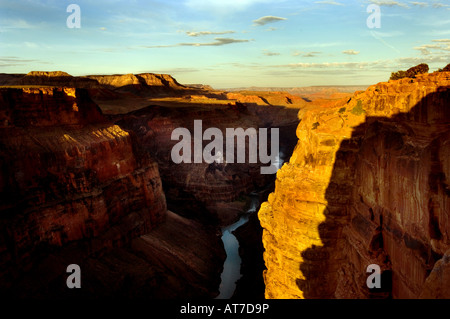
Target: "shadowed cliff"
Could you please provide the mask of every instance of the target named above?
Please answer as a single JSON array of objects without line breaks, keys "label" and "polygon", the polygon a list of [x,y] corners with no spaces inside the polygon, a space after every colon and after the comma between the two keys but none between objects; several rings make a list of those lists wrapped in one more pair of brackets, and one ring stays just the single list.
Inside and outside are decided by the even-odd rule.
[{"label": "shadowed cliff", "polygon": [[[266,298],[448,298],[450,231],[449,219],[450,203],[449,179],[450,173],[449,155],[450,151],[450,86],[448,73],[422,75],[416,78],[374,85],[363,93],[356,93],[352,99],[336,104],[335,108],[304,111],[297,133],[299,142],[290,162],[277,175],[276,190],[262,206],[259,215],[264,231],[265,261],[268,269],[265,273]],[[368,264],[378,264],[382,271],[382,289],[369,289],[366,284]]]}]

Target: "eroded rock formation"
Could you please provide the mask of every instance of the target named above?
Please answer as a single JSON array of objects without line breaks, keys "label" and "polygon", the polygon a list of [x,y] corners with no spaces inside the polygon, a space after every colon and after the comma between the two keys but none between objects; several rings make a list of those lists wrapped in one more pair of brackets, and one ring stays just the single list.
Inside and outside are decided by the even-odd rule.
[{"label": "eroded rock formation", "polygon": [[83,89],[65,88],[24,88],[20,89],[0,89],[0,195],[0,215],[1,289],[7,289],[24,272],[30,269],[39,258],[48,252],[81,240],[88,243],[88,249],[91,253],[106,248],[121,246],[138,236],[147,233],[165,219],[166,204],[157,164],[137,148],[130,133],[107,121]]},{"label": "eroded rock formation", "polygon": [[[300,111],[301,122],[297,130],[298,144],[289,162],[278,172],[275,191],[261,207],[259,216],[263,229],[264,257],[267,268],[265,274],[266,298],[449,298],[449,276],[448,257],[450,249],[450,72],[441,72],[373,85],[364,92],[358,92],[349,100],[340,101],[332,107],[310,107]],[[382,289],[369,289],[366,284],[368,264],[378,264],[382,271]]]},{"label": "eroded rock formation", "polygon": [[[209,223],[229,224],[236,220],[239,215],[245,211],[245,200],[242,196],[273,181],[274,175],[263,175],[260,170],[261,166],[270,166],[259,162],[250,164],[248,159],[244,163],[213,163],[209,164],[204,161],[200,163],[185,163],[175,164],[171,157],[172,148],[180,141],[171,139],[172,132],[177,128],[187,128],[191,133],[191,145],[194,145],[194,120],[202,120],[202,132],[209,128],[217,128],[222,131],[224,146],[224,157],[226,150],[226,128],[232,128],[253,129],[277,127],[280,131],[280,149],[290,153],[295,143],[289,139],[293,132],[291,128],[297,125],[297,109],[290,110],[280,107],[270,106],[258,111],[256,106],[254,111],[247,109],[235,109],[229,106],[217,105],[213,107],[192,106],[186,112],[186,107],[168,106],[150,106],[119,117],[117,122],[120,126],[132,131],[138,136],[141,144],[158,162],[166,195],[168,199],[170,209],[183,215],[202,220]],[[248,142],[245,146],[245,153],[248,158],[249,151]],[[210,141],[204,140],[202,150]],[[235,145],[235,156],[239,150]],[[266,146],[270,153],[270,145]],[[256,111],[262,113],[256,115]]]},{"label": "eroded rock formation", "polygon": [[[111,296],[153,298],[194,297],[212,297],[216,295],[225,254],[220,237],[219,224],[229,224],[245,211],[247,203],[245,194],[270,182],[275,176],[261,176],[259,164],[212,165],[205,163],[175,165],[170,157],[171,148],[178,141],[171,141],[171,132],[178,127],[192,128],[195,119],[202,119],[204,128],[217,127],[225,133],[226,128],[280,127],[281,149],[288,153],[295,143],[291,138],[298,122],[296,99],[282,94],[276,95],[269,101],[289,105],[292,109],[272,104],[265,98],[255,103],[241,104],[238,99],[247,99],[248,95],[240,95],[229,101],[225,93],[205,88],[185,87],[168,75],[150,74],[75,77],[59,72],[31,72],[25,75],[0,75],[0,84],[10,87],[1,88],[0,111],[0,192],[1,196],[0,217],[0,295],[5,296],[46,298]],[[85,279],[82,292],[68,291],[65,285],[66,267],[72,263],[80,264]],[[177,214],[166,212],[166,196]],[[192,96],[205,96],[201,103],[191,103]],[[154,97],[158,105],[148,106]]]}]

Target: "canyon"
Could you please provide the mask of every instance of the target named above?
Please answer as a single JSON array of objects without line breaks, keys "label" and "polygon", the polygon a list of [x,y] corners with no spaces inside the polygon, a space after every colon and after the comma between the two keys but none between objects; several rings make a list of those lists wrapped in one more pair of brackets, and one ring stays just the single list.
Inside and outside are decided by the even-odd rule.
[{"label": "canyon", "polygon": [[[249,192],[260,191],[274,181],[275,175],[260,175],[261,163],[209,163],[175,164],[169,156],[176,141],[171,141],[171,133],[179,127],[193,128],[194,120],[201,119],[204,127],[215,127],[225,133],[226,128],[249,128],[276,127],[280,129],[280,150],[290,153],[295,145],[295,129],[298,124],[297,112],[304,99],[288,95],[274,95],[271,101],[281,104],[276,106],[257,96],[235,93],[231,97],[225,92],[181,85],[169,75],[151,74],[74,77],[64,72],[33,72],[23,75],[2,75],[0,93],[0,191],[1,195],[0,280],[0,294],[4,297],[55,299],[74,297],[87,298],[110,297],[160,299],[214,297],[219,294],[220,277],[226,255],[221,238],[222,228],[236,221],[246,212],[251,202]],[[82,275],[82,289],[67,289],[65,282],[67,276],[66,267],[71,264],[79,264]]]},{"label": "canyon", "polygon": [[[282,90],[217,90],[205,85],[183,85],[170,75],[154,73],[74,76],[61,71],[53,72],[33,71],[27,74],[0,74],[0,293],[1,297],[51,299],[80,298],[168,299],[215,298],[221,295],[221,276],[227,255],[222,236],[226,235],[238,244],[241,277],[227,294],[235,298],[450,298],[449,281],[450,143],[450,72],[437,72],[369,86],[338,88],[325,87]],[[170,153],[178,141],[170,137],[176,128],[188,128],[194,146],[194,122],[201,119],[204,128],[217,127],[225,137],[227,128],[279,128],[280,153],[287,160],[276,174],[261,174],[262,162],[250,163],[174,163]],[[378,264],[382,272],[382,288],[369,289],[366,284],[368,264]],[[80,265],[82,289],[67,289],[68,264]],[[237,222],[244,224],[231,232],[226,229]],[[201,141],[202,150],[209,141]]]}]

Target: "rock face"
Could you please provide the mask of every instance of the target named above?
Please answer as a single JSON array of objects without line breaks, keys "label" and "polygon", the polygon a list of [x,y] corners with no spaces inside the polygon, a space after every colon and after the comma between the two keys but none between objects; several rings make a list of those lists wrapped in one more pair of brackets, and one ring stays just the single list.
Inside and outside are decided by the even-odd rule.
[{"label": "rock face", "polygon": [[98,82],[92,79],[87,78],[75,77],[65,72],[59,71],[32,71],[21,77],[13,78],[6,84],[13,85],[28,85],[44,86],[42,85],[50,86],[80,88],[90,89],[93,88],[98,88],[99,86]]},{"label": "rock face", "polygon": [[[298,144],[289,162],[278,172],[275,190],[261,207],[259,217],[263,229],[264,258],[267,268],[265,273],[266,298],[450,298],[448,257],[450,246],[450,72],[440,72],[373,85],[364,92],[358,92],[349,100],[340,101],[333,107],[311,107],[300,111],[301,122],[297,130]],[[366,266],[376,263],[381,269],[382,289],[368,289]]]},{"label": "rock face", "polygon": [[3,292],[10,287],[44,255],[73,243],[83,241],[91,254],[106,248],[122,246],[136,237],[147,233],[163,221],[166,213],[166,204],[157,164],[137,147],[132,134],[106,120],[97,106],[92,102],[84,89],[64,88],[29,88],[15,89],[0,89],[0,270],[0,287]]},{"label": "rock face", "polygon": [[[268,107],[263,110],[258,110],[265,115],[259,116],[244,108],[240,110],[228,106],[218,105],[214,107],[191,106],[186,113],[186,107],[175,107],[151,106],[119,117],[117,123],[122,127],[134,132],[139,138],[141,145],[158,161],[165,191],[169,204],[169,209],[180,214],[209,223],[229,224],[245,211],[245,201],[240,197],[274,180],[274,175],[262,175],[259,167],[271,164],[249,163],[248,159],[243,163],[213,163],[209,164],[204,161],[200,163],[174,163],[171,157],[172,148],[180,141],[171,139],[172,132],[177,128],[187,128],[191,133],[191,145],[194,145],[194,120],[202,120],[202,133],[209,128],[217,128],[222,132],[224,145],[224,154],[226,150],[226,128],[257,129],[261,127],[280,127],[280,149],[294,145],[289,139],[284,139],[285,131],[292,132],[289,127],[298,123],[296,116],[297,110],[293,109],[288,112],[284,108]],[[245,146],[245,152],[248,157],[249,149],[248,142]],[[202,150],[210,141],[204,140]],[[276,119],[277,115],[284,114],[283,118]],[[270,153],[270,144],[267,149]],[[235,147],[235,156],[238,151]]]},{"label": "rock face", "polygon": [[147,93],[173,93],[178,90],[184,90],[188,88],[178,83],[172,76],[165,74],[141,73],[143,74],[107,75],[91,75],[82,78],[85,78],[97,81],[101,85],[109,89],[120,89],[120,91],[127,92],[139,93],[147,91]]}]

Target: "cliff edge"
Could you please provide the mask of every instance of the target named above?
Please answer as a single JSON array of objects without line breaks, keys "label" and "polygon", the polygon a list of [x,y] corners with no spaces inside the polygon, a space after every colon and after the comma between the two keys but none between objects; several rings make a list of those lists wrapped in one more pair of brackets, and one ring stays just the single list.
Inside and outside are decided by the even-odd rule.
[{"label": "cliff edge", "polygon": [[[266,298],[450,298],[449,278],[450,226],[450,72],[436,72],[370,86],[365,92],[357,92],[348,100],[341,100],[332,107],[311,106],[300,111],[301,121],[297,129],[298,143],[290,160],[278,171],[275,190],[261,207],[259,217],[263,229],[264,257],[267,269],[265,273]],[[380,265],[382,283],[381,288],[367,288],[366,281],[369,275],[366,271],[369,264]]]}]

